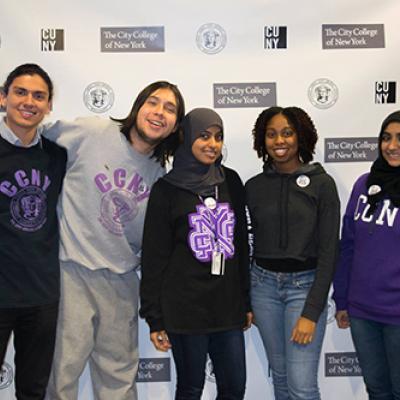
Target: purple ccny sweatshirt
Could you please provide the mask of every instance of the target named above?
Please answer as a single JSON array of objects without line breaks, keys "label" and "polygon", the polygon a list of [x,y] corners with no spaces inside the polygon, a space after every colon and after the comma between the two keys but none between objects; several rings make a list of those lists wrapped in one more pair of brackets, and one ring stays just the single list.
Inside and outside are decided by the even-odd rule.
[{"label": "purple ccny sweatshirt", "polygon": [[334,281],[334,292],[333,297],[337,306],[337,310],[347,310],[350,316],[377,321],[388,324],[400,325],[400,216],[399,209],[393,206],[390,200],[386,199],[380,203],[372,216],[367,216],[367,212],[370,206],[367,202],[367,192],[366,183],[368,174],[364,174],[355,182],[343,221],[342,234],[340,246],[340,256]]}]

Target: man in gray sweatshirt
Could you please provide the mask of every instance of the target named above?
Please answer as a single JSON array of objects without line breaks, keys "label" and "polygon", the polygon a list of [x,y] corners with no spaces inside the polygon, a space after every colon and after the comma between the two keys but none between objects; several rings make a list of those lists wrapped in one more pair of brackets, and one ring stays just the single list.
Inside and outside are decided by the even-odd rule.
[{"label": "man in gray sweatshirt", "polygon": [[45,135],[67,149],[68,157],[67,169],[59,210],[60,222],[61,300],[54,361],[47,393],[48,400],[77,400],[79,378],[87,362],[89,363],[95,398],[99,400],[137,400],[135,380],[138,366],[138,301],[139,283],[136,270],[139,266],[144,217],[151,186],[164,172],[165,161],[174,153],[178,140],[177,128],[184,114],[184,101],[177,87],[165,81],[151,83],[138,95],[128,116],[120,120],[106,120],[95,117],[78,119],[71,123],[58,122],[48,128]]}]

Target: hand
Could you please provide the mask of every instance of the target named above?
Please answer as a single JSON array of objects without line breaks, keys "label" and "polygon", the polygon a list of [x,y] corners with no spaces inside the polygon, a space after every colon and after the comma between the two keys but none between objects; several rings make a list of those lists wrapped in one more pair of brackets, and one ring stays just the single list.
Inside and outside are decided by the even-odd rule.
[{"label": "hand", "polygon": [[294,342],[299,344],[306,345],[312,342],[316,326],[316,323],[304,317],[300,317],[297,321],[295,326],[293,329],[292,334],[290,340]]},{"label": "hand", "polygon": [[243,329],[244,330],[246,330],[250,328],[252,324],[253,320],[254,316],[253,318],[253,313],[251,312],[247,312],[246,315],[246,324]]},{"label": "hand", "polygon": [[350,326],[350,322],[347,310],[341,310],[337,311],[335,316],[337,324],[339,328],[344,329],[348,328]]},{"label": "hand", "polygon": [[169,350],[172,347],[169,341],[167,334],[165,330],[160,331],[150,332],[150,339],[157,350],[165,352]]}]

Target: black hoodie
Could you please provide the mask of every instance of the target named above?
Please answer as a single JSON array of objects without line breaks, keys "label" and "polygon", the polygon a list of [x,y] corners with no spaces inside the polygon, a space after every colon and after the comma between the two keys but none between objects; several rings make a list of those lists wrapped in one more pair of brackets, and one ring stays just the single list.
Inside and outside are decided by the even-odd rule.
[{"label": "black hoodie", "polygon": [[254,257],[262,267],[277,272],[295,272],[316,269],[316,276],[307,298],[302,314],[306,318],[316,322],[324,308],[332,279],[337,254],[340,220],[340,204],[335,184],[333,180],[325,171],[319,163],[304,165],[295,172],[291,174],[278,173],[273,167],[267,164],[263,172],[250,179],[246,184],[247,204],[249,208],[254,238]]}]

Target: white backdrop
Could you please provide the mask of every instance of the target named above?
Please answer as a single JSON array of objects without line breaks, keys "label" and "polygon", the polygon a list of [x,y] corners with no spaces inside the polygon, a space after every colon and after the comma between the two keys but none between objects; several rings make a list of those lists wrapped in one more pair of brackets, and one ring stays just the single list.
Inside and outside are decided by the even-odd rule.
[{"label": "white backdrop", "polygon": [[[36,62],[47,70],[55,82],[55,94],[53,111],[49,119],[69,119],[84,115],[95,115],[85,104],[84,91],[92,82],[103,82],[114,91],[114,103],[110,103],[111,93],[105,89],[105,100],[110,108],[98,116],[125,117],[138,91],[152,81],[165,79],[178,84],[185,98],[187,110],[199,106],[214,107],[213,84],[234,84],[275,83],[277,104],[282,106],[297,105],[307,110],[314,120],[320,135],[315,160],[324,162],[324,138],[376,137],[383,117],[398,107],[396,98],[390,103],[381,104],[375,97],[375,82],[398,82],[400,34],[398,27],[400,8],[399,0],[322,0],[318,1],[308,0],[204,0],[200,2],[177,0],[144,2],[136,0],[67,0],[0,0],[0,79],[2,83],[8,72],[21,63]],[[320,367],[322,399],[367,399],[361,377],[325,375],[348,375],[357,370],[351,358],[338,353],[354,351],[348,331],[339,331],[334,323],[328,323]],[[227,154],[226,164],[236,169],[244,181],[260,171],[262,166],[251,146],[251,129],[262,108],[259,104],[252,107],[231,107],[218,109],[225,123]],[[246,399],[273,399],[267,363],[257,330],[253,327],[246,335],[248,375]],[[352,184],[358,175],[369,169],[370,162],[326,162],[325,167],[336,180],[344,210]],[[156,399],[165,400],[173,398],[174,368],[171,360],[171,382],[154,382],[138,383],[139,397],[144,400]],[[123,33],[114,42],[112,51],[102,51],[101,38],[108,39],[104,30],[112,33],[111,27],[118,28],[113,32],[144,32],[138,27],[148,27],[147,32],[158,32],[158,43],[140,37],[131,48]],[[333,107],[314,106],[308,93],[311,84],[320,79],[327,79],[336,85],[338,93],[330,92]],[[11,368],[3,371],[0,381],[0,400],[13,400],[12,366],[13,350],[10,345],[7,361]],[[201,36],[196,40],[200,27],[207,25],[203,30],[211,29],[210,24],[218,24],[226,32],[226,42],[217,26],[217,44],[209,46],[216,54],[207,54],[198,47],[208,48]],[[140,324],[140,353],[142,358],[157,358],[166,356],[155,351],[149,343],[147,326]],[[339,48],[323,49],[323,25],[344,25],[341,30],[336,27],[336,43]],[[281,49],[265,48],[265,26],[287,28],[279,30]],[[144,379],[157,379],[157,365],[165,371],[165,364],[142,363]],[[81,399],[92,400],[89,375],[86,371],[81,381]],[[369,42],[365,24],[378,25],[379,40]],[[208,378],[203,399],[212,399],[215,392],[213,380]],[[336,353],[328,357],[330,366],[326,365],[325,353]],[[125,48],[125,52],[115,52],[117,45]],[[146,52],[136,51],[149,44]],[[219,43],[224,48],[217,53]]]}]

